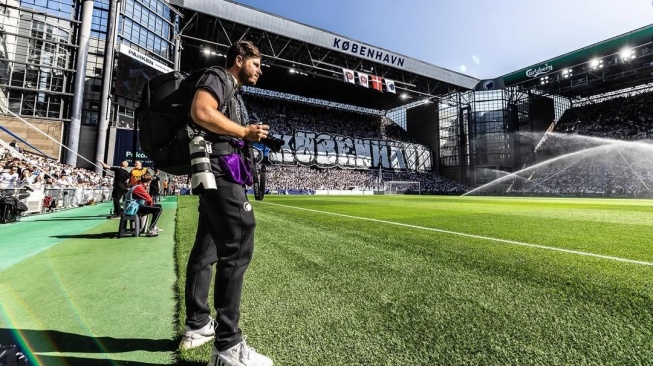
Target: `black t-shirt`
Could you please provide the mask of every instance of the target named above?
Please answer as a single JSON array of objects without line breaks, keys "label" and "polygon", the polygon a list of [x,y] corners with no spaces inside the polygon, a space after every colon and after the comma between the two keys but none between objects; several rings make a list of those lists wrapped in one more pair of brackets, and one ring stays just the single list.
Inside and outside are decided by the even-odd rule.
[{"label": "black t-shirt", "polygon": [[150,195],[159,195],[159,189],[160,177],[157,175],[153,175],[152,178],[149,188]]},{"label": "black t-shirt", "polygon": [[130,172],[126,170],[121,167],[112,167],[109,169],[115,173],[114,177],[113,186],[122,189],[127,189],[127,183],[130,177]]},{"label": "black t-shirt", "polygon": [[[217,68],[212,68],[207,70],[204,74],[198,81],[196,85],[196,89],[204,89],[212,93],[218,102],[218,108],[231,120],[242,125],[247,122],[242,120],[238,112],[239,104],[238,88],[232,75],[223,69]],[[211,157],[212,172],[219,177],[224,175],[223,170],[218,162],[218,158]],[[215,142],[234,139],[235,138],[221,136],[216,134],[208,133],[205,140]],[[241,108],[244,108],[244,104],[240,103]],[[225,97],[230,99],[225,101]],[[231,99],[228,95],[232,95]]]},{"label": "black t-shirt", "polygon": [[[217,100],[220,108],[222,110],[227,94],[238,89],[233,77],[231,74],[222,69],[210,68],[204,74],[198,81],[196,85],[196,89],[205,89],[212,93]],[[240,123],[240,121],[237,121],[231,118],[236,116],[231,115],[229,106],[228,105],[226,113],[228,118]]]}]

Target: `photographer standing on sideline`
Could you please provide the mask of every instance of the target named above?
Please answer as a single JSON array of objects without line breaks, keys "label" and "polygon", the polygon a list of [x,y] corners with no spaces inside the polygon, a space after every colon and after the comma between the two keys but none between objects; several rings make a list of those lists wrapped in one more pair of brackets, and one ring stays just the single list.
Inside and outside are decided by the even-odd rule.
[{"label": "photographer standing on sideline", "polygon": [[[218,189],[206,189],[199,196],[199,219],[194,246],[189,257],[185,290],[186,318],[185,333],[179,348],[185,349],[197,347],[215,337],[212,356],[209,365],[269,366],[273,364],[271,359],[256,352],[246,344],[239,327],[240,307],[244,275],[253,256],[255,219],[252,207],[246,195],[244,177],[251,179],[250,165],[245,158],[244,140],[259,141],[267,137],[269,126],[249,124],[249,118],[240,94],[240,87],[255,85],[261,73],[261,53],[251,41],[238,41],[230,47],[227,53],[226,68],[209,68],[198,81],[190,112],[193,122],[205,132],[205,141],[212,145],[210,160],[212,172]],[[217,261],[213,302],[217,312],[215,321],[209,316],[210,312],[207,302],[212,273],[211,265]],[[238,158],[225,163],[225,154]]]}]

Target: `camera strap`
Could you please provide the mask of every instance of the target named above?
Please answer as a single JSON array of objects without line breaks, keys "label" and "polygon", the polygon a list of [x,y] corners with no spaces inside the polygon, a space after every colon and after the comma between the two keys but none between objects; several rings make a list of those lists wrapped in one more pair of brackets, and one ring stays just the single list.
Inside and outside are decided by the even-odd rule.
[{"label": "camera strap", "polygon": [[239,150],[226,141],[220,142],[214,142],[207,145],[207,148],[210,144],[212,151],[208,153],[211,157],[218,156],[223,156],[232,154],[239,153]]},{"label": "camera strap", "polygon": [[252,143],[248,141],[246,145],[247,152],[251,166],[252,182],[252,186],[254,191],[255,199],[259,201],[263,200],[265,194],[264,189],[264,180],[263,183],[263,187],[261,187],[261,183],[259,179],[259,175],[257,170],[254,152]]}]

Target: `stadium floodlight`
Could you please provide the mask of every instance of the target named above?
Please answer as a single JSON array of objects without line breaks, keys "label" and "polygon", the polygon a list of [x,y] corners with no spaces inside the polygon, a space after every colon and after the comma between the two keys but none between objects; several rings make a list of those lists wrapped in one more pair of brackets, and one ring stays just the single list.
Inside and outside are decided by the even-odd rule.
[{"label": "stadium floodlight", "polygon": [[623,62],[626,62],[631,60],[635,58],[636,57],[636,53],[634,49],[630,48],[625,48],[620,51],[620,57]]},{"label": "stadium floodlight", "polygon": [[290,68],[289,71],[291,73],[295,73],[296,70],[294,68]]},{"label": "stadium floodlight", "polygon": [[404,93],[403,93],[400,95],[401,99],[408,99],[408,94]]},{"label": "stadium floodlight", "polygon": [[570,68],[568,69],[564,69],[562,72],[563,77],[566,78],[570,78],[568,77],[572,76],[572,69]]},{"label": "stadium floodlight", "polygon": [[202,52],[206,55],[207,55],[211,54],[211,50],[210,50],[207,48],[202,48]]},{"label": "stadium floodlight", "polygon": [[545,76],[541,78],[540,77],[541,83],[542,85],[547,84],[549,81],[549,76]]},{"label": "stadium floodlight", "polygon": [[600,68],[603,68],[603,61],[604,60],[595,58],[596,59],[592,59],[589,64],[591,69],[594,70],[596,70]]}]

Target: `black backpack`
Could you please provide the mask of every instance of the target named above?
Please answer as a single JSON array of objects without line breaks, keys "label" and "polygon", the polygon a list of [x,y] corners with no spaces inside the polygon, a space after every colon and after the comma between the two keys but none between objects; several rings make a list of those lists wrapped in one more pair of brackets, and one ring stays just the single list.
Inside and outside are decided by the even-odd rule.
[{"label": "black backpack", "polygon": [[[136,111],[136,118],[139,130],[139,139],[141,150],[154,162],[154,167],[170,174],[177,175],[186,175],[190,173],[190,158],[188,144],[198,128],[192,121],[189,114],[197,83],[204,73],[208,70],[212,70],[217,73],[224,73],[224,69],[220,67],[214,67],[196,71],[185,77],[180,72],[175,71],[155,76],[145,83],[141,95],[140,103]],[[220,109],[223,113],[235,91],[230,91]]]}]

